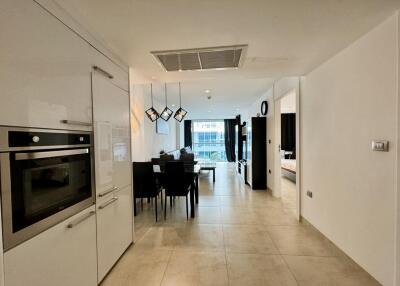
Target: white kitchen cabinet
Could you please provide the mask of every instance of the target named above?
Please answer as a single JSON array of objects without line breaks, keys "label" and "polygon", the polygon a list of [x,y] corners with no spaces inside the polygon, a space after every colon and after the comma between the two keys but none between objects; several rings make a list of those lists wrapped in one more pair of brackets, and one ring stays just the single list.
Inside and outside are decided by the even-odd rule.
[{"label": "white kitchen cabinet", "polygon": [[94,71],[92,76],[93,82],[93,106],[94,128],[95,159],[96,181],[96,194],[100,195],[116,188],[122,188],[131,184],[131,175],[130,138],[130,123],[129,96],[128,92],[117,86],[101,72]]},{"label": "white kitchen cabinet", "polygon": [[132,187],[130,185],[109,195],[97,203],[97,234],[98,256],[98,280],[101,281],[133,241],[132,235],[133,231],[132,194]]},{"label": "white kitchen cabinet", "polygon": [[108,77],[111,82],[125,91],[129,91],[129,76],[128,72],[124,70],[119,66],[114,63],[109,59],[97,50],[92,48],[90,52],[90,59],[92,67],[97,67],[98,71],[104,75],[104,76]]},{"label": "white kitchen cabinet", "polygon": [[95,207],[93,206],[53,227],[8,251],[4,255],[5,279],[5,285],[12,286],[93,286],[97,285],[96,234]]},{"label": "white kitchen cabinet", "polygon": [[[92,116],[91,89],[91,68],[90,54],[91,48],[89,44],[32,0],[1,0],[0,5],[0,84],[1,88],[0,125],[79,130],[91,130]],[[73,124],[61,123],[66,119]]]}]

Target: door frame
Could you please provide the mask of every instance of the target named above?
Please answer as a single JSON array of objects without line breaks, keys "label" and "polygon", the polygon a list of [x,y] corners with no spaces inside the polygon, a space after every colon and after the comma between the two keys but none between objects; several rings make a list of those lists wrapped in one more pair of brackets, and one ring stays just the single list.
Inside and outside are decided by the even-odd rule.
[{"label": "door frame", "polygon": [[284,97],[291,93],[295,92],[296,102],[296,209],[295,211],[296,217],[300,222],[301,216],[301,150],[301,142],[300,138],[301,138],[300,118],[301,114],[300,101],[300,84],[301,82],[299,77],[297,86],[279,94],[275,94],[275,88],[273,88],[274,116],[274,132],[275,136],[274,153],[275,160],[274,161],[274,182],[273,195],[277,197],[281,197],[281,162],[280,158],[281,132],[281,119],[280,121],[281,113],[281,107],[280,100]]}]

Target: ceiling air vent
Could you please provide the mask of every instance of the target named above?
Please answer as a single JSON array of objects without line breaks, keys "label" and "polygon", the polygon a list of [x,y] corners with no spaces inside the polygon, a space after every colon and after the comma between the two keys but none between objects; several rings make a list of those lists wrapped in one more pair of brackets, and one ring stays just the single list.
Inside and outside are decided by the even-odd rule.
[{"label": "ceiling air vent", "polygon": [[181,50],[159,51],[155,51],[151,52],[157,60],[163,67],[167,71],[185,71],[219,69],[231,69],[241,67],[247,47],[247,45],[236,45],[234,46],[229,46],[205,48]]}]

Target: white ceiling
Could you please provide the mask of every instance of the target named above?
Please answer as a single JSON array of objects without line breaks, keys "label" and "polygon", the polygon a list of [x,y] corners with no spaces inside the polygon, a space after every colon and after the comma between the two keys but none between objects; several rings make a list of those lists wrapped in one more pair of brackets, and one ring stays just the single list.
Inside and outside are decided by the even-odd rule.
[{"label": "white ceiling", "polygon": [[[305,74],[348,45],[381,21],[400,8],[400,0],[225,0],[103,0],[55,0],[74,17],[133,68],[133,79],[135,83],[152,82],[188,82],[186,96],[193,96],[194,108],[206,116],[201,94],[198,90],[214,88],[219,99],[228,99],[224,108],[242,105],[244,101],[251,101],[262,85],[259,80],[264,79],[263,86],[267,88],[273,78]],[[149,52],[151,51],[232,45],[245,44],[249,45],[244,65],[240,70],[191,72],[165,72]],[[257,84],[250,84],[254,79]]]},{"label": "white ceiling", "polygon": [[[191,81],[183,82],[181,86],[182,94],[182,107],[189,112],[187,119],[216,119],[231,118],[249,108],[251,104],[259,98],[272,84],[272,80],[263,79],[245,79],[238,81],[234,81],[227,79]],[[175,111],[179,106],[179,87],[177,83],[170,83],[167,85],[168,103],[169,107]],[[156,83],[153,87],[154,100],[164,105],[165,100],[164,93],[164,84]],[[148,87],[144,89],[150,97],[150,85],[146,84]],[[204,92],[207,89],[211,91],[208,93]],[[211,99],[207,99],[207,96],[211,96]]]}]

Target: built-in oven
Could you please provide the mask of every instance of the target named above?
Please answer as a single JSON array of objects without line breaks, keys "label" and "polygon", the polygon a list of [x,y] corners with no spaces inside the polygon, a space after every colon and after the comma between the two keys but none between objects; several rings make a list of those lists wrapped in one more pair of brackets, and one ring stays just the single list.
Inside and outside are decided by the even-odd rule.
[{"label": "built-in oven", "polygon": [[16,128],[0,127],[0,172],[3,237],[4,250],[10,249],[84,209],[94,204],[95,198],[93,185],[92,154],[92,137],[90,132]]}]

